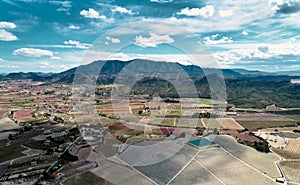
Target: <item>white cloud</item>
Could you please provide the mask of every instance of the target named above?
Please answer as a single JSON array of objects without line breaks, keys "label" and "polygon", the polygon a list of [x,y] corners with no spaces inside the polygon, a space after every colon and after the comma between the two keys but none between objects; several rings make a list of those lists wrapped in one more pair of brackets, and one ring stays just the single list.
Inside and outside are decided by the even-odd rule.
[{"label": "white cloud", "polygon": [[67,40],[69,41],[64,41],[64,44],[67,45],[71,45],[76,47],[77,48],[84,49],[88,49],[91,45],[92,44],[82,43],[78,42],[80,41],[72,40]]},{"label": "white cloud", "polygon": [[52,56],[51,59],[54,60],[61,60],[61,57],[59,56]]},{"label": "white cloud", "polygon": [[220,10],[219,13],[220,16],[223,17],[228,17],[233,15],[233,11],[231,10]]},{"label": "white cloud", "polygon": [[209,54],[210,55],[204,54],[200,54],[196,55],[194,54],[190,55],[184,54],[130,54],[118,53],[102,52],[93,50],[89,50],[86,56],[82,60],[83,64],[85,64],[98,60],[119,60],[126,61],[136,59],[141,59],[157,61],[173,62],[177,62],[186,65],[197,65],[203,67],[218,67],[218,65],[214,58]]},{"label": "white cloud", "polygon": [[118,6],[114,7],[111,11],[114,12],[119,12],[119,13],[132,15],[134,13],[132,11],[125,8],[123,7]]},{"label": "white cloud", "polygon": [[3,62],[4,61],[1,57],[0,60],[0,62]]},{"label": "white cloud", "polygon": [[67,28],[77,30],[81,28],[77,25],[71,25]]},{"label": "white cloud", "polygon": [[243,31],[242,34],[243,35],[245,36],[249,34],[248,33],[247,31]]},{"label": "white cloud", "polygon": [[[204,37],[204,43],[208,45],[224,44],[228,44],[233,42],[232,38],[230,37],[219,37],[219,34],[214,34],[216,35],[213,35],[209,37]],[[221,39],[218,39],[219,38]]]},{"label": "white cloud", "polygon": [[96,11],[92,8],[87,9],[89,10],[83,10],[80,12],[80,16],[81,15],[87,18],[103,19],[106,19],[106,16],[102,15],[99,15],[99,12]]},{"label": "white cloud", "polygon": [[21,67],[17,65],[0,65],[0,68],[6,68],[13,69],[17,69]]},{"label": "white cloud", "polygon": [[70,14],[69,11],[72,6],[72,2],[70,1],[49,1],[49,3],[61,6],[55,10],[58,10],[56,11],[63,12],[67,12],[65,13]]},{"label": "white cloud", "polygon": [[183,9],[179,12],[177,13],[178,15],[195,16],[201,16],[206,18],[211,17],[214,15],[214,10],[215,10],[214,6],[210,5],[206,5],[205,7],[201,8],[192,8],[190,9],[187,7]]},{"label": "white cloud", "polygon": [[175,1],[173,0],[150,0],[150,2],[161,3],[169,3]]},{"label": "white cloud", "polygon": [[296,38],[294,37],[292,38],[291,39],[290,37],[289,42],[292,43],[296,42]]},{"label": "white cloud", "polygon": [[39,68],[43,69],[46,68],[47,68],[51,65],[47,62],[40,62]]},{"label": "white cloud", "polygon": [[260,45],[247,45],[242,48],[239,44],[236,49],[232,49],[228,51],[216,53],[215,52],[214,56],[219,62],[232,64],[237,62],[246,61],[255,61],[253,60],[264,61],[270,59],[278,59],[282,60],[284,59],[288,59],[288,56],[295,56],[300,57],[300,46],[296,44],[264,44]]},{"label": "white cloud", "polygon": [[3,29],[0,29],[0,41],[13,41],[18,40],[17,36],[16,36],[10,32],[7,31]]},{"label": "white cloud", "polygon": [[19,48],[21,49],[14,50],[12,54],[12,55],[17,56],[35,57],[49,56],[51,56],[49,57],[53,56],[53,52],[48,50],[37,49],[33,48]]},{"label": "white cloud", "polygon": [[135,44],[142,47],[157,47],[157,45],[165,43],[172,43],[175,41],[168,35],[158,35],[154,33],[150,33],[150,37],[144,37],[140,35],[135,37]]},{"label": "white cloud", "polygon": [[0,41],[13,41],[18,40],[17,36],[16,36],[12,33],[5,30],[6,29],[15,29],[16,27],[17,26],[13,23],[11,22],[7,22],[3,21],[5,22],[0,22]]},{"label": "white cloud", "polygon": [[14,23],[10,22],[0,22],[0,28],[5,29],[15,29],[16,27],[16,25]]},{"label": "white cloud", "polygon": [[109,43],[110,42],[114,44],[119,43],[121,42],[119,38],[113,38],[108,36],[105,38],[106,40],[105,44],[108,45]]}]

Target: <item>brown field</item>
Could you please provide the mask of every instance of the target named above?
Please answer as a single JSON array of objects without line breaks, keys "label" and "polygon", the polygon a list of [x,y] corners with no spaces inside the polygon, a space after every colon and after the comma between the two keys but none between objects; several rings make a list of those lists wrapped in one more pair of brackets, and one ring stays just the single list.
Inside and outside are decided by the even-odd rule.
[{"label": "brown field", "polygon": [[286,174],[287,178],[288,181],[297,182],[295,183],[300,183],[300,161],[282,161],[280,164],[283,169],[285,174]]},{"label": "brown field", "polygon": [[221,122],[222,123],[221,126],[222,129],[231,130],[244,130],[244,127],[243,127],[232,118],[215,118],[219,121],[217,122]]},{"label": "brown field", "polygon": [[294,126],[296,122],[292,121],[270,121],[266,119],[261,119],[263,120],[247,121],[242,121],[236,120],[239,124],[250,131],[256,131],[260,129],[270,128],[285,127]]},{"label": "brown field", "polygon": [[262,132],[274,132],[276,130],[280,132],[280,131],[283,132],[293,132],[293,130],[300,130],[300,126],[296,127],[280,127],[268,128],[260,130]]},{"label": "brown field", "polygon": [[292,153],[296,154],[300,156],[300,139],[289,139],[289,141],[285,149],[283,150],[285,150]]},{"label": "brown field", "polygon": [[260,120],[277,121],[294,121],[294,120],[288,117],[274,114],[264,113],[239,113],[234,119],[237,121],[256,121]]},{"label": "brown field", "polygon": [[273,151],[277,153],[283,157],[287,159],[300,159],[300,139],[289,139],[288,143],[285,149],[282,149],[272,148]]},{"label": "brown field", "polygon": [[91,172],[87,171],[79,175],[76,175],[70,178],[63,182],[63,184],[68,185],[83,185],[81,184],[90,185],[98,184],[105,185],[113,185],[113,184],[102,178],[98,176]]},{"label": "brown field", "polygon": [[220,128],[221,126],[221,121],[213,118],[208,118],[210,119],[206,118],[201,118],[201,121],[204,127],[207,128]]},{"label": "brown field", "polygon": [[4,118],[0,119],[0,131],[8,130],[19,129],[20,127],[19,125],[15,123],[11,120],[8,118]]}]

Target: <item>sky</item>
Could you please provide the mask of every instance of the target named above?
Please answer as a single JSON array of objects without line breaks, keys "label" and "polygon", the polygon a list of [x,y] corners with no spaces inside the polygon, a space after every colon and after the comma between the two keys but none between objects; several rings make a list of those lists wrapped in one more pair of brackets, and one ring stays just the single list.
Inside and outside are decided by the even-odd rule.
[{"label": "sky", "polygon": [[30,0],[0,0],[1,11],[0,16],[0,73],[19,72],[60,72],[76,66],[98,60],[117,59],[125,61],[138,58],[199,65],[205,67],[234,68],[241,68],[250,70],[273,71],[289,71],[300,70],[300,0],[253,0],[249,1],[233,0],[209,0],[205,1],[195,0],[92,0],[88,1]]}]

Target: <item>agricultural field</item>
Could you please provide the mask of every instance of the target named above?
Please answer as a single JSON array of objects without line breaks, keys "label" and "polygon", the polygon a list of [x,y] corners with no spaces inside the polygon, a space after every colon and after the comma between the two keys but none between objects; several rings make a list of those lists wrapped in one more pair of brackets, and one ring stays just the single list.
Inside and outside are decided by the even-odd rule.
[{"label": "agricultural field", "polygon": [[275,164],[275,160],[276,162],[280,158],[271,153],[265,153],[259,152],[254,149],[241,144],[237,143],[235,139],[230,136],[220,135],[215,138],[214,142],[215,142],[220,145],[226,150],[230,153],[243,161],[247,163],[251,166],[255,168],[269,176],[273,178],[275,178],[279,177],[279,173]]},{"label": "agricultural field", "polygon": [[221,128],[227,130],[244,130],[244,127],[243,127],[232,118],[216,118],[219,123],[221,123]]},{"label": "agricultural field", "polygon": [[295,126],[296,121],[267,121],[263,120],[249,121],[240,121],[236,120],[239,124],[250,131],[256,131],[260,129],[270,128],[285,127],[291,127]]},{"label": "agricultural field", "polygon": [[247,129],[251,131],[256,131],[259,129],[271,128],[278,127],[288,127],[295,126],[297,122],[294,120],[286,116],[277,115],[273,114],[265,113],[239,113],[234,119],[242,126]]},{"label": "agricultural field", "polygon": [[281,167],[283,168],[284,172],[287,177],[287,180],[290,181],[298,183],[300,183],[300,174],[299,176],[300,168],[300,161],[284,161],[280,162]]},{"label": "agricultural field", "polygon": [[289,139],[288,143],[284,149],[272,148],[272,150],[280,155],[286,159],[300,159],[300,139]]},{"label": "agricultural field", "polygon": [[19,138],[12,141],[10,146],[6,147],[5,150],[1,149],[0,152],[0,163],[5,161],[14,159],[25,155],[24,153],[21,153],[27,149],[21,146],[26,143],[30,139],[34,137],[43,133],[42,131],[38,130],[34,130],[25,133]]},{"label": "agricultural field", "polygon": [[7,118],[3,118],[1,119],[0,120],[0,132],[3,131],[13,130],[21,128],[20,127],[20,126],[12,121],[11,119]]},{"label": "agricultural field", "polygon": [[[274,185],[277,183],[272,179],[268,178],[261,173],[251,167],[253,165],[247,162],[242,159],[242,161],[229,154],[221,148],[214,148],[200,153],[196,158],[199,163],[204,166],[223,182],[222,184],[253,184],[257,185],[274,184]],[[280,174],[274,174],[276,178]],[[246,163],[250,164],[250,166],[247,165]],[[253,152],[252,155],[256,155]],[[268,172],[267,175],[271,175]],[[255,168],[258,166],[253,166]]]}]

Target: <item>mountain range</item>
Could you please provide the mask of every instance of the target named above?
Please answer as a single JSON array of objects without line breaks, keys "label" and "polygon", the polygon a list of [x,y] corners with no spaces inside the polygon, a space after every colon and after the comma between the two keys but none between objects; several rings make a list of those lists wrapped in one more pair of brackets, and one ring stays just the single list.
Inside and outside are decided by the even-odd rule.
[{"label": "mountain range", "polygon": [[[246,107],[261,108],[271,104],[276,104],[282,107],[300,107],[300,84],[291,83],[291,79],[300,79],[300,71],[271,73],[259,71],[253,71],[242,69],[229,69],[201,68],[195,65],[184,65],[177,63],[149,61],[151,60],[134,59],[126,62],[117,60],[103,61],[95,61],[89,64],[83,65],[58,73],[36,73],[32,72],[28,73],[19,72],[0,76],[0,80],[32,79],[34,81],[42,81],[46,83],[64,83],[71,84],[75,76],[80,79],[93,78],[97,79],[97,84],[109,84],[114,82],[115,78],[119,75],[144,75],[145,77],[140,84],[153,84],[150,86],[163,87],[168,81],[154,80],[157,74],[179,78],[188,76],[194,81],[201,97],[209,97],[211,92],[207,91],[208,84],[207,79],[208,75],[217,74],[224,77],[226,85],[228,102],[236,105],[240,107]],[[166,91],[160,88],[160,92],[164,92],[166,96],[174,93],[174,89]]]}]

